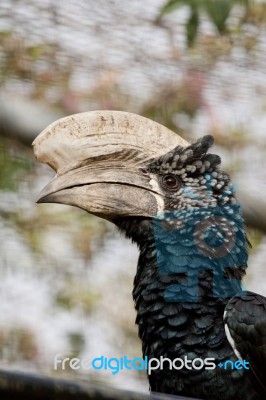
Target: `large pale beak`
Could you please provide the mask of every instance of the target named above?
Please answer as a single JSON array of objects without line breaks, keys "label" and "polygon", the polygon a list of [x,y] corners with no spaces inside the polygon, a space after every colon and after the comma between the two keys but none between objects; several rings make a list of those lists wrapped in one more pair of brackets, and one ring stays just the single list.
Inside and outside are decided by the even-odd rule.
[{"label": "large pale beak", "polygon": [[38,161],[50,165],[57,173],[53,180],[43,189],[38,198],[37,203],[58,203],[72,205],[109,220],[125,216],[136,216],[149,217],[153,216],[158,212],[163,200],[163,195],[150,176],[144,173],[143,169],[148,160],[161,156],[178,145],[187,147],[188,143],[176,134],[158,123],[134,114],[117,111],[92,111],[73,115],[58,120],[46,128],[33,142],[34,152]]}]

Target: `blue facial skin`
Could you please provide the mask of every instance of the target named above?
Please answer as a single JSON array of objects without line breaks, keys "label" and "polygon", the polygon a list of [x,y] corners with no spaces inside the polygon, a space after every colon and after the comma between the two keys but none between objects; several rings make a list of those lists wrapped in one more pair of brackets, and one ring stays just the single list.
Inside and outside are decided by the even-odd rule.
[{"label": "blue facial skin", "polygon": [[[243,289],[240,279],[227,279],[224,274],[226,268],[237,268],[247,264],[247,243],[244,228],[244,224],[240,204],[223,204],[223,198],[235,192],[232,184],[229,189],[220,196],[217,203],[223,205],[203,207],[193,207],[178,211],[167,211],[159,214],[153,219],[154,237],[156,245],[158,269],[161,275],[171,275],[185,273],[186,279],[177,284],[169,285],[165,291],[164,297],[166,301],[177,302],[199,302],[199,272],[208,270],[212,272],[213,280],[212,297],[230,298]],[[192,199],[201,199],[187,187],[183,189],[182,195],[188,196]],[[208,182],[211,178],[208,173],[204,176]],[[210,197],[213,189],[207,187]]]}]

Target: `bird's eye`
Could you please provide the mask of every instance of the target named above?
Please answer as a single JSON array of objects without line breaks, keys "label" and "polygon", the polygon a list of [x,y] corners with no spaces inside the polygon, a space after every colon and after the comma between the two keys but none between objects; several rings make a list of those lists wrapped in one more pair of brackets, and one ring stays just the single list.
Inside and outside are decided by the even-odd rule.
[{"label": "bird's eye", "polygon": [[175,176],[171,174],[167,174],[167,175],[162,176],[161,181],[163,187],[168,190],[175,191],[180,188],[181,184],[180,180]]}]

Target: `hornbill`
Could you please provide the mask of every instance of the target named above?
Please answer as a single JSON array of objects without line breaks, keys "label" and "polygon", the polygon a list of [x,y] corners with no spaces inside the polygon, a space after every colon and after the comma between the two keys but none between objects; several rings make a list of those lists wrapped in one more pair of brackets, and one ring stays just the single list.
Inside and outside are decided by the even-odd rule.
[{"label": "hornbill", "polygon": [[[190,144],[174,133],[158,123],[134,114],[116,111],[96,111],[77,114],[60,119],[49,126],[33,142],[36,159],[40,162],[46,163],[56,171],[56,176],[40,193],[37,203],[58,203],[76,206],[113,223],[138,245],[140,253],[134,284],[133,296],[137,313],[136,319],[143,348],[143,355],[161,362],[160,367],[151,369],[149,376],[150,391],[198,397],[202,399],[251,400],[266,398],[265,370],[266,364],[266,297],[243,290],[241,282],[247,267],[247,243],[240,206],[236,200],[234,188],[227,173],[220,169],[220,156],[207,153],[213,142],[212,136],[208,135]],[[207,363],[214,359],[212,366],[208,370]]]}]

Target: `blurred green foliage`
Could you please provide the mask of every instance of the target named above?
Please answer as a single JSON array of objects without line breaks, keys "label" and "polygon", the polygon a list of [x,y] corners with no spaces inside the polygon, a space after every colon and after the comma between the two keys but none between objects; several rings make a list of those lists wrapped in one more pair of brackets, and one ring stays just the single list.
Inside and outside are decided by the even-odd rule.
[{"label": "blurred green foliage", "polygon": [[193,45],[197,36],[200,22],[200,15],[202,12],[208,15],[210,20],[216,28],[220,35],[226,33],[227,29],[226,23],[230,15],[232,10],[235,5],[242,5],[246,10],[248,7],[251,0],[169,0],[160,10],[159,18],[175,10],[180,7],[187,6],[190,8],[190,14],[186,24],[186,31],[187,43],[190,48]]},{"label": "blurred green foliage", "polygon": [[36,340],[34,333],[30,330],[19,326],[12,326],[14,327],[1,328],[0,333],[0,358],[10,362],[21,360],[27,361],[32,360],[36,357],[38,352]]},{"label": "blurred green foliage", "polygon": [[[24,82],[24,84],[30,86],[30,90],[27,95],[34,100],[39,99],[60,108],[62,105],[59,100],[58,95],[67,91],[72,68],[71,63],[67,63],[62,66],[58,61],[58,55],[60,51],[59,46],[50,42],[33,44],[22,36],[15,33],[13,29],[0,31],[0,87],[5,86],[7,82]],[[51,98],[51,88],[56,84],[58,91]]]},{"label": "blurred green foliage", "polygon": [[9,141],[5,141],[2,137],[0,145],[0,189],[5,190],[10,190],[14,191],[17,190],[18,182],[26,178],[28,173],[30,172],[33,166],[33,160],[28,156],[27,152],[23,151],[21,152],[17,146],[13,143]]},{"label": "blurred green foliage", "polygon": [[93,292],[93,290],[87,286],[87,281],[83,287],[80,282],[76,282],[72,280],[67,282],[63,289],[58,291],[55,297],[55,304],[60,307],[69,310],[71,310],[76,307],[80,308],[85,314],[90,314],[90,313],[95,305],[99,300],[99,295]]}]

